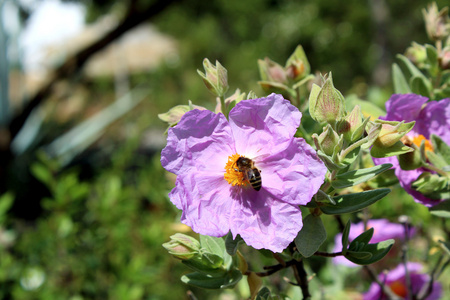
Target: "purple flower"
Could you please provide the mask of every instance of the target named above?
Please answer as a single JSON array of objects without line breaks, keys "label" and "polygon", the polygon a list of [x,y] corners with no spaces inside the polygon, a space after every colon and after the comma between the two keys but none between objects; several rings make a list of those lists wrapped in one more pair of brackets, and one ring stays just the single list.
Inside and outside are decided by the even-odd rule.
[{"label": "purple flower", "polygon": [[[401,264],[387,274],[383,273],[378,276],[379,280],[391,289],[392,292],[403,299],[412,299],[409,294],[409,290],[406,279],[405,272],[405,265]],[[411,290],[413,295],[416,295],[422,291],[422,289],[426,289],[431,278],[426,274],[419,273],[423,266],[418,263],[409,262],[406,264],[409,275]],[[364,300],[382,300],[389,299],[384,295],[383,295],[380,287],[377,283],[373,282],[368,290],[364,295]],[[434,282],[431,294],[425,300],[432,300],[439,299],[442,292],[442,288],[440,282]]]},{"label": "purple flower", "polygon": [[[383,119],[391,121],[400,121],[404,120],[407,122],[416,121],[414,128],[404,137],[420,147],[420,142],[425,139],[425,146],[432,151],[432,146],[429,140],[432,134],[439,136],[445,143],[450,144],[450,100],[449,98],[438,101],[427,102],[428,98],[419,95],[411,94],[394,94],[386,103],[386,108],[387,114]],[[401,170],[397,157],[389,157],[387,158],[374,158],[375,164],[391,163],[395,169],[395,173],[399,180],[400,185],[413,197],[415,201],[426,206],[434,206],[442,200],[431,199],[419,192],[413,189],[410,185],[425,171],[430,171],[423,168],[411,170]]]},{"label": "purple flower", "polygon": [[[181,221],[200,234],[218,237],[226,235],[230,230],[235,238],[239,234],[247,244],[257,249],[265,248],[279,253],[290,244],[302,227],[302,216],[298,205],[307,204],[322,184],[327,170],[314,151],[303,139],[293,137],[300,123],[301,113],[280,95],[272,94],[265,98],[240,101],[230,112],[228,122],[223,114],[215,114],[209,111],[192,110],[186,113],[175,127],[169,129],[166,147],[162,151],[161,163],[165,169],[177,175],[175,187],[169,194],[169,198],[182,212]],[[240,156],[253,160],[253,169],[259,170],[262,181],[260,191],[253,188],[243,172],[236,164]]]},{"label": "purple flower", "polygon": [[[364,228],[364,223],[362,222],[356,224],[352,224],[350,228],[349,237],[349,242],[353,241],[355,238],[368,229],[373,228],[374,232],[370,243],[376,243],[384,241],[390,239],[404,239],[405,235],[405,230],[404,225],[400,224],[392,223],[385,219],[372,219],[367,222],[367,228]],[[333,263],[338,264],[344,265],[350,267],[355,267],[360,266],[351,262],[342,256],[338,256],[333,258]],[[335,237],[335,244],[333,252],[340,252],[342,249],[342,234],[337,234]],[[407,236],[412,237],[414,234],[414,230],[410,229]]]}]

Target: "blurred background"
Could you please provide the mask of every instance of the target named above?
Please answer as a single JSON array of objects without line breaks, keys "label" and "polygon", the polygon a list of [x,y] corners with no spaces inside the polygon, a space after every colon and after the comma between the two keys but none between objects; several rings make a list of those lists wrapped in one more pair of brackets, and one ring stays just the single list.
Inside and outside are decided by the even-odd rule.
[{"label": "blurred background", "polygon": [[[299,43],[303,46],[313,71],[325,73],[332,71],[335,85],[344,95],[355,94],[382,107],[392,92],[390,69],[397,53],[403,53],[413,42],[428,43],[421,12],[430,2],[423,0],[347,0],[279,0],[218,0],[212,1],[190,0],[129,0],[125,1],[103,0],[0,0],[0,293],[2,299],[184,299],[188,288],[178,279],[186,270],[179,262],[169,256],[161,246],[174,232],[190,232],[178,223],[179,213],[166,197],[175,179],[162,169],[159,161],[167,127],[157,116],[176,105],[192,103],[213,109],[216,103],[197,73],[205,57],[214,62],[217,58],[228,70],[230,91],[240,88],[244,92],[254,91],[259,97],[265,95],[256,82],[259,78],[257,60],[266,57],[283,64]],[[405,205],[382,200],[372,213],[379,217],[395,216],[400,208],[404,214],[413,210],[417,219],[426,224],[429,217],[425,208],[414,205],[409,197]],[[228,291],[194,291],[199,299],[235,299]],[[400,191],[388,199],[407,199]],[[447,1],[437,1],[441,9]]]}]

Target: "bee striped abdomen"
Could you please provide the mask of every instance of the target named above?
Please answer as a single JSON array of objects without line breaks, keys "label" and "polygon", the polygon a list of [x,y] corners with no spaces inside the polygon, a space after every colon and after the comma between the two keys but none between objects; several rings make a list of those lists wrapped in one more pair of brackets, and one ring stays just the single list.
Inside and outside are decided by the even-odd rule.
[{"label": "bee striped abdomen", "polygon": [[262,182],[260,171],[256,168],[254,168],[248,171],[247,176],[252,187],[257,191],[261,190]]}]

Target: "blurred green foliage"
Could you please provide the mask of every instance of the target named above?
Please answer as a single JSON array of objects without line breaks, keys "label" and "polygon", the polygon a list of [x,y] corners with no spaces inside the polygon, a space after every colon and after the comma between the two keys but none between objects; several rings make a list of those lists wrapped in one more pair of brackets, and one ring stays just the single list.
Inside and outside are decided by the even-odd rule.
[{"label": "blurred green foliage", "polygon": [[[173,228],[180,218],[177,211],[166,196],[173,186],[173,178],[168,178],[159,161],[159,148],[149,148],[143,145],[144,134],[155,127],[160,135],[166,128],[155,116],[178,104],[187,104],[189,99],[212,110],[215,103],[196,72],[205,56],[214,62],[217,58],[228,70],[231,89],[240,88],[245,92],[252,90],[261,97],[263,93],[257,85],[258,75],[257,60],[269,56],[273,61],[284,62],[298,44],[303,45],[313,71],[332,72],[335,86],[345,94],[356,92],[360,97],[374,98],[382,108],[390,92],[389,78],[377,78],[374,70],[381,65],[390,67],[396,53],[403,53],[413,40],[424,43],[426,38],[421,11],[429,1],[383,1],[386,15],[377,11],[373,5],[379,1],[282,0],[261,0],[239,1],[216,0],[212,1],[185,1],[175,4],[156,18],[154,23],[163,32],[177,38],[179,55],[164,62],[157,71],[132,75],[130,85],[144,83],[150,90],[150,97],[119,122],[109,128],[102,140],[67,167],[63,168],[37,149],[51,138],[45,138],[28,153],[13,164],[16,168],[8,186],[12,192],[0,197],[0,299],[183,299],[190,288],[181,283],[180,277],[187,269],[168,255],[161,245],[177,230]],[[425,229],[432,221],[425,208],[412,202],[405,193],[396,191],[377,203],[371,211],[374,217],[395,219],[399,212],[411,216],[413,224]],[[343,294],[344,286],[360,291],[366,289],[352,269],[346,282],[335,278],[329,259],[313,258],[308,268],[309,273],[316,272],[323,282],[329,284],[327,291]],[[88,102],[99,103],[98,96],[113,99],[112,77],[88,81]],[[90,3],[87,17],[93,20],[111,10],[120,12],[121,1],[86,1]],[[62,125],[48,119],[42,130],[46,135],[55,136],[72,123]],[[290,286],[281,279],[286,274],[282,272],[270,278],[279,291],[286,290]],[[328,233],[338,233],[338,224],[332,216],[326,216],[324,224]],[[18,194],[29,197],[11,212],[7,211]],[[220,292],[194,291],[199,299],[212,299]],[[22,219],[20,211],[37,210],[33,219]],[[310,287],[318,293],[323,287],[313,280]],[[254,265],[270,264],[270,259],[258,258]],[[416,250],[426,257],[428,248],[419,246]],[[385,84],[374,91],[367,88],[375,83]],[[324,247],[331,247],[334,239],[331,234]],[[287,290],[294,300],[298,289]],[[376,15],[381,18],[380,25],[375,22]],[[441,8],[446,1],[436,1]],[[338,295],[344,300],[350,294]]]}]

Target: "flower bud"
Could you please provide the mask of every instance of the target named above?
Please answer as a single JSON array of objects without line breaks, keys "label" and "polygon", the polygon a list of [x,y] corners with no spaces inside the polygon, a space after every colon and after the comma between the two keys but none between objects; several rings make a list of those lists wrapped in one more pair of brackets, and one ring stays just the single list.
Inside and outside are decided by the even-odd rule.
[{"label": "flower bud", "polygon": [[422,12],[425,20],[426,30],[428,35],[430,39],[434,41],[441,40],[447,37],[450,33],[450,25],[448,15],[448,7],[443,8],[440,12],[438,9],[437,4],[434,2],[428,6],[428,11],[424,9]]},{"label": "flower bud", "polygon": [[206,57],[203,61],[203,63],[205,74],[199,70],[197,70],[198,73],[202,78],[207,88],[215,95],[219,97],[223,96],[229,88],[228,83],[227,75],[227,71],[217,60],[215,67]]},{"label": "flower bud", "polygon": [[[447,70],[450,69],[450,46],[446,46],[442,51],[440,58],[440,66],[443,70]],[[450,38],[449,39],[450,41]]]},{"label": "flower bud", "polygon": [[339,137],[338,135],[332,128],[328,123],[326,127],[325,127],[323,132],[319,135],[318,140],[318,145],[320,148],[326,155],[331,156],[333,155],[336,145],[338,145],[339,141]]},{"label": "flower bud", "polygon": [[422,163],[420,151],[418,149],[414,149],[414,151],[402,154],[398,156],[399,165],[402,170],[413,170],[418,168],[422,166]]},{"label": "flower bud", "polygon": [[298,45],[293,54],[288,59],[285,67],[287,76],[294,81],[298,81],[302,79],[310,73],[310,66],[305,53],[301,45]]},{"label": "flower bud", "polygon": [[344,138],[347,142],[351,143],[357,140],[361,137],[364,132],[367,123],[369,119],[368,117],[363,123],[360,105],[356,105],[352,111],[343,119],[345,120],[340,121],[337,126],[337,131],[339,134],[343,134]]},{"label": "flower bud", "polygon": [[201,248],[200,243],[194,238],[184,234],[178,233],[171,236],[171,240],[168,242],[162,245],[168,252],[176,258],[183,260],[189,259],[193,257],[198,254]]},{"label": "flower bud", "polygon": [[329,76],[326,80],[321,88],[319,88],[314,84],[309,98],[309,108],[311,117],[320,123],[326,123],[333,125],[344,117],[345,113],[345,103],[344,98],[340,92],[336,88],[335,90],[332,80],[331,72]]},{"label": "flower bud", "polygon": [[388,148],[392,146],[396,143],[407,133],[413,128],[415,122],[404,123],[404,121],[400,122],[396,121],[386,121],[377,119],[373,122],[382,124],[381,130],[375,142],[376,146]]},{"label": "flower bud", "polygon": [[413,62],[413,63],[421,68],[424,66],[427,60],[427,56],[426,49],[424,46],[419,44],[415,42],[413,42],[411,47],[407,48],[407,49],[405,54],[407,58]]},{"label": "flower bud", "polygon": [[193,105],[190,100],[188,105],[178,105],[172,108],[167,112],[166,113],[158,114],[158,118],[163,121],[169,124],[169,126],[173,126],[177,124],[181,119],[184,114],[189,111],[195,109],[205,110],[207,108],[205,108],[201,106]]},{"label": "flower bud", "polygon": [[264,60],[258,60],[258,65],[262,81],[273,82],[275,82],[285,84],[287,83],[287,75],[283,67],[282,66],[266,57]]}]

